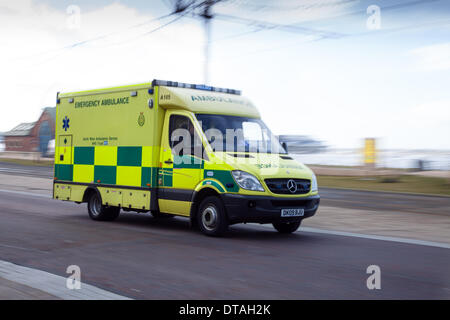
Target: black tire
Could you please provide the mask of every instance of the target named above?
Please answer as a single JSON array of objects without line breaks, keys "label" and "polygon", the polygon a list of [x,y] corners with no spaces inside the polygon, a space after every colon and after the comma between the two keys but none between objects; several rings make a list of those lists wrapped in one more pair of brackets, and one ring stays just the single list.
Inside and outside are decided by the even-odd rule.
[{"label": "black tire", "polygon": [[197,217],[198,226],[201,232],[209,236],[221,236],[225,234],[228,229],[229,224],[225,208],[222,202],[218,197],[214,196],[209,196],[204,199],[200,204],[198,208]]},{"label": "black tire", "polygon": [[279,232],[285,234],[293,233],[294,232],[300,227],[301,223],[301,221],[297,221],[295,222],[277,222],[273,223],[274,228]]},{"label": "black tire", "polygon": [[101,221],[113,221],[119,216],[120,212],[120,208],[116,207],[110,207],[102,205],[102,200],[100,194],[97,192],[92,192],[89,197],[87,205],[89,215],[92,220]]},{"label": "black tire", "polygon": [[173,218],[174,216],[174,215],[163,213],[162,213],[158,211],[151,211],[151,213],[153,217],[153,218],[158,219]]}]

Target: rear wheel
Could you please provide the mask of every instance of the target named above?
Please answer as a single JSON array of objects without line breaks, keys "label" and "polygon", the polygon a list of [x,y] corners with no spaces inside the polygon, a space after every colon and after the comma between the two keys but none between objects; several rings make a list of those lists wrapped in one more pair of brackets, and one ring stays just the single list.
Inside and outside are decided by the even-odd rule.
[{"label": "rear wheel", "polygon": [[119,216],[120,212],[120,208],[116,207],[109,207],[102,205],[102,201],[99,192],[92,192],[89,198],[87,208],[88,206],[88,212],[91,219],[98,221],[110,221],[114,220]]},{"label": "rear wheel", "polygon": [[297,221],[295,222],[277,222],[273,223],[274,228],[278,231],[278,232],[287,234],[288,233],[292,233],[296,231],[299,227],[301,225],[301,221]]},{"label": "rear wheel", "polygon": [[225,208],[222,202],[218,197],[214,196],[209,196],[202,201],[199,206],[199,209],[197,213],[197,219],[198,225],[201,231],[205,234],[209,236],[221,236],[227,231],[229,223],[226,214]]}]

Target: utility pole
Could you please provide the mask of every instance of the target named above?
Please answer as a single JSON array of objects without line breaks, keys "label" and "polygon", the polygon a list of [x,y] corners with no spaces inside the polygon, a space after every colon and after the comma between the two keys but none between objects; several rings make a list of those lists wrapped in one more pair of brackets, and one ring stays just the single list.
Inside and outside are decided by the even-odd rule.
[{"label": "utility pole", "polygon": [[203,69],[204,84],[208,84],[209,80],[209,67],[210,53],[211,31],[211,21],[214,17],[212,13],[212,6],[223,0],[177,0],[175,4],[175,14],[186,14],[185,11],[193,11],[194,15],[202,18],[204,26],[205,33],[204,56],[204,71]]},{"label": "utility pole", "polygon": [[210,49],[211,27],[211,20],[213,16],[211,12],[211,7],[217,2],[213,0],[206,0],[204,5],[203,12],[200,16],[203,18],[204,24],[205,33],[204,56],[204,84],[208,85],[209,79],[209,63]]}]

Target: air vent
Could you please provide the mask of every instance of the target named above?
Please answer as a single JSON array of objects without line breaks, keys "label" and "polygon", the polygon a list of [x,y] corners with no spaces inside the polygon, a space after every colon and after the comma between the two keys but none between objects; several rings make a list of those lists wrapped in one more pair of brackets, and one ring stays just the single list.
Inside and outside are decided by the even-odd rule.
[{"label": "air vent", "polygon": [[280,155],[280,158],[286,160],[292,160],[294,159],[288,156],[284,156]]}]

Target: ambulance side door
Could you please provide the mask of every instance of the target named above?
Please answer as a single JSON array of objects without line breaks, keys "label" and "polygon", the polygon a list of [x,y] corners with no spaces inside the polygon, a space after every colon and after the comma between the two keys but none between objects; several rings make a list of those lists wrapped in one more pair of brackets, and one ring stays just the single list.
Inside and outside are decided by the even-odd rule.
[{"label": "ambulance side door", "polygon": [[160,167],[158,177],[158,195],[160,211],[162,212],[182,214],[186,216],[190,214],[190,208],[193,192],[195,187],[203,177],[203,171],[204,163],[201,158],[202,150],[201,141],[199,145],[196,131],[190,114],[188,112],[169,110],[166,113],[162,138],[161,145]]}]

